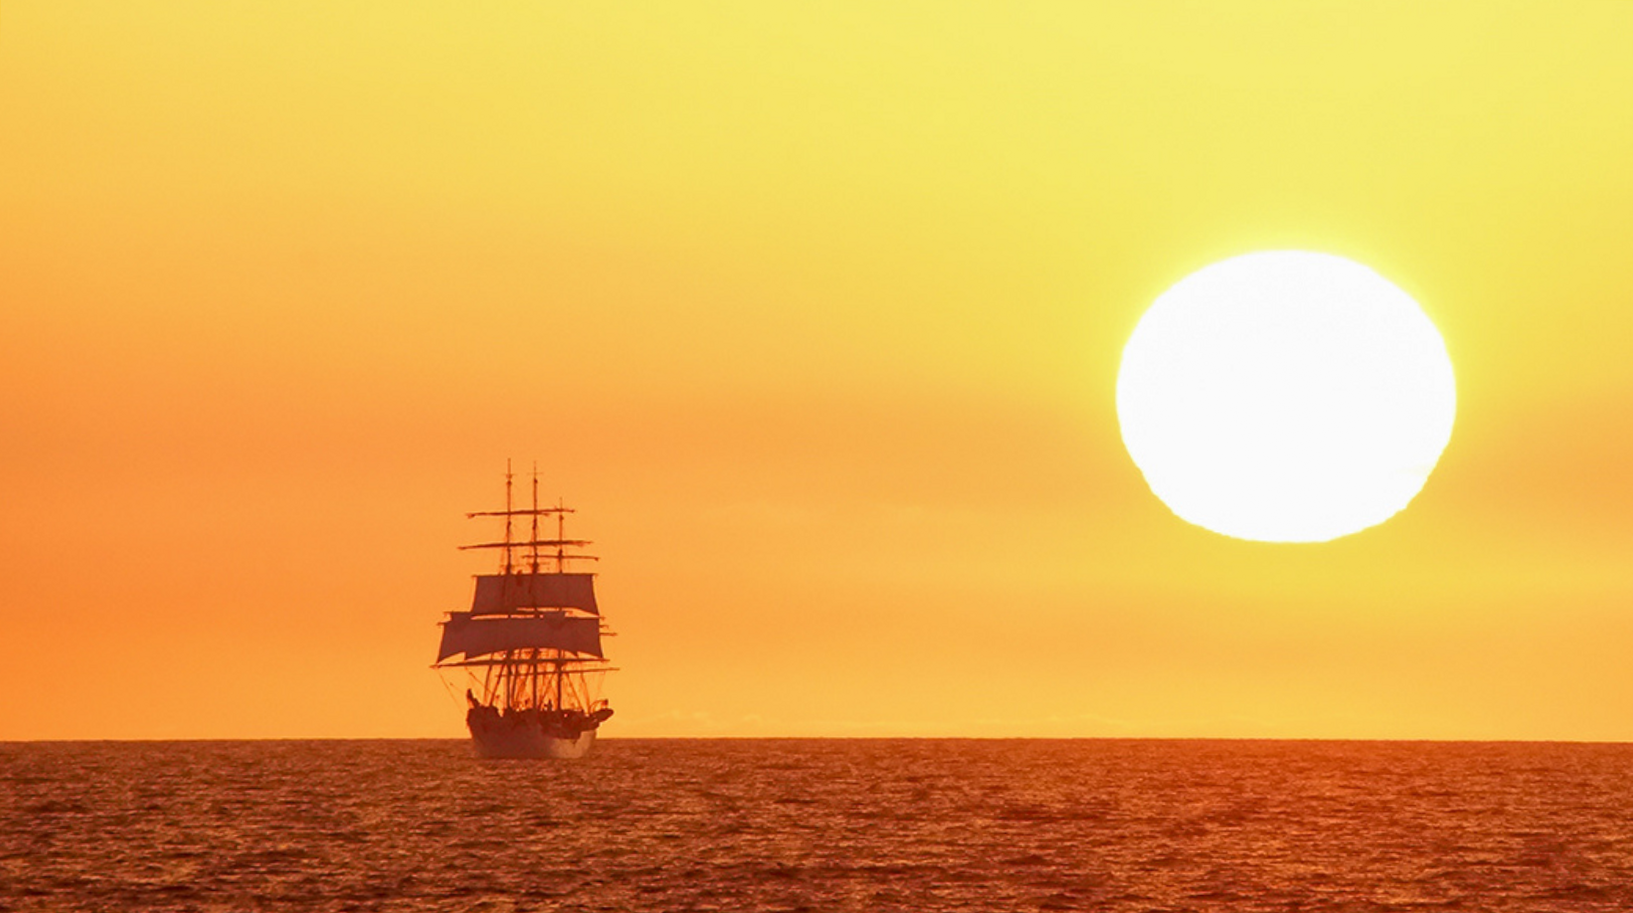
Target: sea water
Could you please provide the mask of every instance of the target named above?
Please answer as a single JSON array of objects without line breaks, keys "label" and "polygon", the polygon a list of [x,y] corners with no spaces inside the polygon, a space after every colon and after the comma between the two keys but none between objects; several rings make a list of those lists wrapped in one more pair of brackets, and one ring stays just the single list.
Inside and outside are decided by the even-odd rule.
[{"label": "sea water", "polygon": [[463,741],[343,741],[0,744],[0,910],[916,910],[1565,911],[1633,909],[1633,745],[1561,744],[954,740],[606,740],[581,762],[477,761]]}]

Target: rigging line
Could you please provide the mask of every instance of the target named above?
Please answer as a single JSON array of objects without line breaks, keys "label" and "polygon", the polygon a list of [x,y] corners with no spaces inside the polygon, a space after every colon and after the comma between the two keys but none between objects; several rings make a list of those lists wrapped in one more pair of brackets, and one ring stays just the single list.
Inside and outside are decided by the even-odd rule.
[{"label": "rigging line", "polygon": [[448,682],[446,677],[439,672],[438,678],[444,686],[451,700],[459,703],[459,697],[454,693],[453,686]]}]

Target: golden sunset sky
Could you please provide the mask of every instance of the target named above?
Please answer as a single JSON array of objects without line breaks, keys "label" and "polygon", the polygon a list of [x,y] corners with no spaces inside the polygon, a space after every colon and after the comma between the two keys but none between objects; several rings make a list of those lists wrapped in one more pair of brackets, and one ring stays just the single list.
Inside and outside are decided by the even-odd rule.
[{"label": "golden sunset sky", "polygon": [[[580,512],[569,530],[596,541],[601,601],[613,626],[610,735],[904,735],[1633,739],[1633,3],[834,4],[5,2],[0,23],[0,739],[463,736],[463,708],[430,669],[441,613],[462,607],[493,556],[455,550],[493,532],[462,514],[498,505],[507,457]],[[1120,441],[1113,389],[1122,347],[1148,304],[1178,279],[1224,257],[1269,247],[1321,250],[1364,262],[1413,295],[1443,333],[1458,379],[1458,422],[1438,469],[1411,507],[1380,527],[1322,545],[1250,544],[1183,524],[1151,494]]]}]

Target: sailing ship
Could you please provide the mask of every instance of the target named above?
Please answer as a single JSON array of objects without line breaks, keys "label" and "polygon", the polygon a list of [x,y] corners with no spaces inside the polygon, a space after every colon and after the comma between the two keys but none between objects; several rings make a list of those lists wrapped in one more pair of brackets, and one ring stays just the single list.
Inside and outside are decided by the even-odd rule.
[{"label": "sailing ship", "polygon": [[[532,479],[532,507],[518,510],[512,503],[513,476],[507,465],[505,510],[471,512],[466,518],[504,518],[503,539],[460,547],[497,550],[500,557],[498,573],[477,575],[470,610],[447,612],[434,669],[460,669],[469,673],[466,720],[478,758],[581,758],[594,742],[599,726],[614,713],[597,688],[607,666],[601,638],[608,634],[594,592],[594,574],[569,570],[571,563],[599,559],[573,551],[589,545],[589,541],[565,538],[565,517],[574,511],[563,504],[540,508],[536,467]],[[540,538],[540,520],[555,519],[555,538]],[[518,521],[526,521],[529,533],[524,540],[516,536]]]}]

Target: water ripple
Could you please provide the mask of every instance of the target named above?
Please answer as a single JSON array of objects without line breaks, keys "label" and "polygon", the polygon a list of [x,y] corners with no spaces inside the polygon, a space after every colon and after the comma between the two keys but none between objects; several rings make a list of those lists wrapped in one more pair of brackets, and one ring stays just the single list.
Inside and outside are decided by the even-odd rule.
[{"label": "water ripple", "polygon": [[801,740],[607,740],[584,762],[475,762],[462,742],[0,743],[0,910],[744,910],[1356,910],[1605,911],[1633,909],[1633,745],[1119,741]]}]

